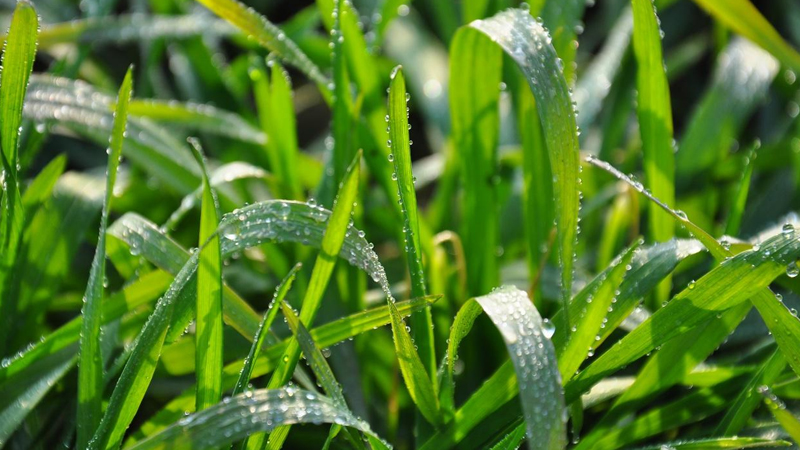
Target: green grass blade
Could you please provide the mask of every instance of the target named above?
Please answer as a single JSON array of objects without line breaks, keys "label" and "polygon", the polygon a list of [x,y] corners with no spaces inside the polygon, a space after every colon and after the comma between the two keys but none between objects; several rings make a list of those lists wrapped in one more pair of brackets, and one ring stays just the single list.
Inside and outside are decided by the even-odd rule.
[{"label": "green grass blade", "polygon": [[262,127],[264,119],[268,120],[267,131],[269,138],[267,145],[270,149],[270,155],[274,155],[274,162],[271,161],[273,170],[281,179],[286,187],[286,197],[299,200],[303,197],[300,186],[298,170],[298,149],[296,119],[294,114],[293,93],[288,73],[279,63],[271,61],[271,80],[269,98],[269,113],[266,117],[262,117]]},{"label": "green grass blade", "polygon": [[495,255],[498,236],[497,190],[490,184],[496,174],[497,157],[496,150],[499,138],[498,87],[502,76],[500,50],[487,39],[469,28],[461,28],[454,37],[450,49],[450,64],[449,95],[454,148],[458,157],[462,179],[468,181],[463,183],[462,216],[462,236],[466,255],[468,278],[468,290],[471,295],[482,295],[500,283]]},{"label": "green grass blade", "polygon": [[[637,64],[637,110],[643,150],[644,171],[648,187],[656,197],[670,205],[675,203],[675,158],[673,148],[673,126],[671,100],[661,46],[661,30],[653,3],[649,0],[632,0],[633,20],[633,43]],[[674,236],[675,226],[673,221],[659,211],[658,205],[650,203],[648,208],[649,228],[651,238],[658,242],[667,241]],[[669,298],[670,282],[666,280],[659,288],[655,297],[657,303],[650,309],[656,309],[660,303]]]},{"label": "green grass blade", "polygon": [[329,398],[311,392],[289,387],[280,389],[269,389],[246,392],[198,413],[188,416],[153,436],[132,446],[130,450],[179,449],[204,448],[226,445],[243,438],[253,433],[270,431],[281,426],[306,423],[337,423],[375,436],[368,424],[352,415],[348,410],[337,405]]},{"label": "green grass blade", "polygon": [[785,65],[796,71],[800,71],[800,54],[787,43],[749,0],[694,0],[697,4],[726,26],[757,44],[769,52]]},{"label": "green grass blade", "polygon": [[[394,178],[397,182],[400,204],[403,216],[403,228],[406,258],[411,280],[411,297],[421,297],[426,295],[426,291],[422,261],[422,248],[420,242],[420,229],[416,195],[414,184],[415,179],[412,173],[411,146],[409,138],[408,109],[409,95],[406,90],[405,78],[401,67],[397,66],[392,73],[389,90],[389,121],[388,126],[391,155],[394,165]],[[419,349],[420,358],[431,379],[436,379],[436,356],[433,338],[431,311],[423,312],[411,316],[412,335]]]},{"label": "green grass blade", "polygon": [[757,448],[780,447],[790,446],[791,444],[785,441],[748,437],[733,437],[731,438],[714,438],[686,441],[677,441],[651,446],[637,448],[637,450],[663,450],[665,447],[677,450],[702,450],[725,449],[738,449]]},{"label": "green grass blade", "polygon": [[444,412],[451,416],[455,410],[454,390],[455,392],[454,371],[455,360],[458,358],[458,349],[461,342],[471,330],[475,320],[483,311],[482,307],[474,299],[470,299],[461,307],[453,320],[447,344],[447,349],[446,358],[441,377],[440,384],[440,401]]},{"label": "green grass blade", "polygon": [[101,352],[101,304],[104,295],[106,248],[106,232],[115,182],[122,153],[122,146],[127,123],[127,106],[132,93],[132,70],[129,69],[119,91],[108,151],[109,156],[104,200],[98,242],[91,268],[81,313],[83,317],[81,332],[78,381],[78,409],[77,444],[79,448],[85,448],[101,421],[104,368]]},{"label": "green grass blade", "polygon": [[758,391],[763,396],[764,402],[768,407],[770,411],[781,426],[789,435],[795,443],[800,443],[800,421],[789,411],[784,403],[766,387],[762,386]]},{"label": "green grass blade", "polygon": [[275,294],[267,310],[264,315],[258,330],[253,338],[253,343],[247,356],[244,361],[240,374],[233,391],[232,395],[237,395],[245,392],[252,376],[253,372],[253,368],[258,356],[262,351],[263,344],[272,324],[280,311],[279,307],[282,303],[302,265],[303,264],[297,263],[284,278],[276,289]]},{"label": "green grass blade", "polygon": [[[356,336],[386,325],[391,322],[388,304],[342,318],[310,330],[311,338],[322,348],[326,348]],[[194,401],[194,388],[190,388],[166,406],[162,411],[157,414],[134,435],[134,439],[141,440],[145,435],[149,435],[162,429],[165,425],[178,420],[186,410],[192,410]],[[289,338],[280,343],[264,349],[263,354],[253,363],[252,378],[262,376],[276,368],[289,344]],[[401,316],[405,317],[430,305],[440,297],[428,297],[396,303],[397,309]],[[240,361],[229,364],[225,367],[223,385],[227,388],[233,388],[239,378],[244,363]],[[181,355],[187,353],[182,350],[169,357]],[[189,360],[194,361],[190,356]]]},{"label": "green grass blade", "polygon": [[36,45],[38,29],[38,16],[32,4],[27,1],[20,1],[16,5],[12,18],[2,57],[2,65],[4,69],[0,77],[0,157],[4,174],[2,187],[3,193],[0,203],[0,318],[0,355],[5,355],[7,343],[6,334],[9,329],[9,323],[14,317],[13,309],[15,305],[9,293],[10,289],[9,283],[14,279],[16,270],[14,266],[22,234],[24,215],[18,177],[18,145],[23,104],[36,52]]},{"label": "green grass blade", "polygon": [[59,178],[63,173],[66,167],[67,160],[65,155],[61,154],[48,163],[39,173],[27,188],[21,198],[23,209],[29,218],[36,212],[37,208],[41,206],[51,195]]},{"label": "green grass blade", "polygon": [[521,445],[522,441],[525,437],[526,428],[524,423],[520,423],[512,432],[508,434],[498,443],[491,447],[491,450],[517,450]]},{"label": "green grass blade", "polygon": [[345,53],[345,38],[342,28],[342,17],[347,14],[344,10],[341,0],[335,0],[332,13],[333,23],[331,30],[331,57],[333,69],[334,96],[332,102],[332,115],[331,124],[333,140],[333,153],[331,159],[333,170],[333,184],[338,183],[343,179],[349,164],[352,159],[355,146],[353,128],[354,122],[351,116],[352,105],[351,90],[347,67],[347,59]]},{"label": "green grass blade", "polygon": [[[561,268],[562,305],[566,307],[572,295],[572,287],[575,247],[578,231],[579,191],[578,181],[579,165],[579,148],[575,112],[572,105],[568,86],[548,34],[545,29],[523,10],[512,9],[500,13],[487,20],[473,22],[470,26],[491,38],[516,62],[524,74],[535,97],[551,163],[557,232],[557,252]],[[570,327],[569,317],[565,314],[563,326]]]},{"label": "green grass blade", "polygon": [[219,16],[238,28],[246,35],[280,57],[289,64],[298,69],[315,82],[323,93],[328,93],[328,80],[324,77],[319,69],[299,48],[285,33],[259,13],[236,0],[197,0],[202,4]]},{"label": "green grass blade", "polygon": [[[574,303],[582,302],[585,306],[579,314],[571,316],[576,318],[573,333],[554,333],[553,342],[558,354],[558,367],[563,380],[569,380],[578,369],[588,354],[593,353],[596,343],[596,336],[600,332],[609,308],[613,308],[617,300],[615,292],[620,292],[619,287],[623,280],[632,259],[642,242],[641,239],[614,260],[609,267],[594,280],[575,297]],[[567,337],[567,341],[555,339],[557,336],[563,338]]]},{"label": "green grass blade", "polygon": [[729,236],[737,236],[739,233],[750,187],[753,172],[755,164],[753,162],[757,156],[756,151],[759,146],[754,146],[747,154],[744,159],[745,165],[742,176],[731,204],[725,226],[725,234]]},{"label": "green grass blade", "polygon": [[196,347],[197,411],[202,410],[218,402],[222,395],[221,384],[223,361],[223,333],[222,294],[222,266],[220,244],[220,237],[216,232],[218,225],[219,207],[215,192],[211,188],[204,155],[197,141],[190,140],[203,174],[199,243],[201,247],[197,273],[196,309],[196,326],[195,337]]},{"label": "green grass blade", "polygon": [[571,86],[574,82],[575,70],[575,59],[577,52],[577,28],[582,26],[580,21],[587,3],[582,0],[565,0],[563,1],[545,1],[540,14],[544,24],[551,34],[553,47],[563,62],[565,78]]}]

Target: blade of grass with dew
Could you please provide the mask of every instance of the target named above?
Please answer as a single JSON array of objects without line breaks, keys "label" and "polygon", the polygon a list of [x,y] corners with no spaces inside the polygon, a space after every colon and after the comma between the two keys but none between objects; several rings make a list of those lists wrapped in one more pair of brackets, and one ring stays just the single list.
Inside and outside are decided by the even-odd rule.
[{"label": "blade of grass with dew", "polygon": [[77,360],[74,351],[62,350],[51,355],[51,357],[40,359],[26,370],[24,376],[5,381],[0,386],[0,447],[5,446],[13,433],[18,428],[29,413],[37,406],[39,402],[51,388],[55,384],[71,369]]},{"label": "blade of grass with dew", "polygon": [[15,261],[23,231],[24,212],[22,206],[18,176],[18,152],[19,130],[22,119],[23,104],[36,52],[38,25],[38,16],[32,4],[27,1],[21,1],[16,4],[2,56],[2,65],[4,69],[0,76],[0,138],[3,175],[3,194],[0,203],[0,355],[5,355],[7,342],[6,334],[15,315],[13,300],[6,293],[8,284],[15,276]]},{"label": "blade of grass with dew", "polygon": [[[322,348],[327,348],[350,338],[386,325],[391,322],[388,304],[348,316],[310,330],[311,338]],[[193,388],[189,388],[167,405],[128,439],[128,443],[139,440],[162,429],[167,425],[177,420],[188,410],[192,410],[195,396]],[[279,343],[263,350],[261,357],[254,362],[252,372],[252,377],[263,376],[276,368],[289,344],[290,339],[286,339]],[[396,303],[400,316],[405,317],[430,305],[440,297],[427,297]],[[226,365],[224,370],[223,386],[233,388],[239,378],[244,362],[239,361]]]},{"label": "blade of grass with dew", "polygon": [[[349,164],[352,160],[355,144],[352,131],[354,122],[351,118],[352,102],[345,50],[345,38],[342,28],[342,18],[344,14],[342,0],[334,0],[332,15],[333,19],[333,25],[331,29],[331,56],[333,71],[333,83],[332,116],[331,123],[333,142],[333,151],[331,159],[333,170],[333,184],[337,183],[343,180]],[[323,201],[329,201],[331,198],[324,198]]]},{"label": "blade of grass with dew", "polygon": [[561,1],[545,1],[540,13],[544,25],[552,37],[552,44],[564,67],[564,76],[570,86],[574,84],[575,66],[574,62],[577,52],[577,35],[582,33],[583,26],[580,20],[586,6],[586,2],[582,0],[565,0]]},{"label": "blade of grass with dew", "polygon": [[[485,20],[474,22],[468,26],[479,31],[495,42],[515,61],[525,76],[534,95],[538,109],[552,170],[556,220],[558,257],[561,269],[561,303],[566,309],[572,294],[575,247],[578,232],[579,192],[579,147],[575,113],[570,98],[569,89],[547,31],[525,11],[517,9],[509,9]],[[569,317],[565,315],[562,326],[571,327]]]},{"label": "blade of grass with dew", "polygon": [[85,448],[100,423],[102,411],[103,377],[104,370],[101,352],[101,306],[106,276],[106,232],[118,167],[122,156],[122,146],[127,123],[127,106],[132,93],[132,70],[129,68],[120,88],[114,115],[114,122],[109,142],[105,193],[98,240],[83,301],[81,314],[83,318],[81,331],[78,380],[77,447]]},{"label": "blade of grass with dew", "polygon": [[723,24],[739,34],[747,38],[772,54],[784,65],[800,72],[800,54],[787,43],[749,0],[694,0],[694,2]]},{"label": "blade of grass with dew", "polygon": [[197,389],[196,410],[202,410],[220,401],[222,394],[221,384],[223,361],[223,325],[222,302],[222,263],[219,236],[216,232],[219,220],[219,207],[215,192],[211,188],[206,162],[198,141],[190,139],[190,144],[203,174],[199,242],[200,247],[197,274],[195,343],[196,347],[196,371]]},{"label": "blade of grass with dew", "polygon": [[329,398],[312,392],[289,388],[258,390],[239,395],[198,413],[185,417],[159,433],[130,447],[131,450],[182,449],[213,447],[229,444],[254,433],[272,431],[278,427],[306,423],[335,423],[356,429],[379,439],[372,431],[367,423],[353,416],[349,411],[338,406]]},{"label": "blade of grass with dew", "polygon": [[236,29],[226,22],[203,14],[189,14],[178,16],[135,14],[86,18],[44,25],[40,33],[39,44],[42,48],[48,48],[61,44],[78,44],[111,45],[138,42],[142,39],[152,39],[163,38],[178,39],[196,36],[228,36],[236,33]]},{"label": "blade of grass with dew", "polygon": [[496,188],[492,183],[496,175],[497,158],[496,149],[499,137],[499,84],[501,80],[501,51],[493,43],[470,28],[460,28],[452,40],[450,48],[450,77],[449,82],[452,137],[457,154],[463,183],[462,214],[462,235],[466,256],[468,275],[468,292],[472,295],[482,295],[499,284],[499,275],[495,255],[498,237]]},{"label": "blade of grass with dew", "polygon": [[[401,67],[397,66],[392,73],[389,90],[388,104],[390,157],[394,164],[393,178],[397,183],[400,204],[403,217],[403,228],[407,265],[411,280],[411,298],[426,296],[426,291],[422,261],[422,248],[420,242],[420,230],[414,177],[412,171],[411,151],[409,138],[408,107],[409,95],[406,90],[405,78]],[[430,311],[424,311],[411,316],[412,335],[419,350],[421,360],[431,380],[436,380],[436,356],[434,344],[432,320]]]},{"label": "blade of grass with dew", "polygon": [[795,443],[800,443],[800,421],[787,408],[784,402],[775,395],[766,386],[762,386],[758,390],[769,410],[781,426],[788,434]]},{"label": "blade of grass with dew", "polygon": [[[305,323],[312,324],[321,304],[324,293],[334,268],[336,260],[335,256],[342,250],[355,202],[357,198],[360,173],[360,167],[362,152],[358,151],[340,185],[320,247],[320,252],[316,259],[307,290],[303,300],[300,318]],[[290,343],[269,381],[267,387],[273,389],[285,385],[290,379],[300,356],[300,347],[294,338]],[[280,448],[288,433],[288,428],[280,427],[270,436],[268,443],[270,449]]]},{"label": "blade of grass with dew", "polygon": [[293,41],[288,38],[284,32],[265,17],[236,0],[198,0],[198,2],[239,29],[248,37],[280,57],[288,64],[293,66],[302,72],[315,82],[322,93],[327,97],[330,93],[328,87],[329,82],[319,69],[297,46]]},{"label": "blade of grass with dew", "polygon": [[508,434],[498,443],[491,447],[491,450],[516,450],[520,448],[522,441],[525,437],[526,430],[525,423],[520,423],[514,430]]},{"label": "blade of grass with dew", "polygon": [[730,438],[714,438],[684,441],[675,441],[657,445],[637,448],[637,450],[661,450],[667,448],[678,450],[698,450],[731,449],[763,448],[772,447],[784,447],[791,446],[790,442],[779,440],[751,437],[732,437]]},{"label": "blade of grass with dew", "polygon": [[753,374],[748,383],[729,407],[724,416],[719,422],[716,428],[715,434],[726,436],[736,435],[746,426],[752,415],[759,405],[761,398],[756,391],[763,386],[770,386],[776,381],[787,365],[785,358],[778,348],[776,349]]},{"label": "blade of grass with dew", "polygon": [[[675,204],[675,158],[673,148],[673,125],[670,93],[662,53],[660,24],[651,0],[632,0],[633,22],[633,45],[637,63],[637,109],[643,152],[643,161],[646,183],[655,196],[668,204]],[[674,237],[675,227],[674,222],[660,211],[657,205],[649,204],[648,213],[650,237],[658,242],[666,241]],[[661,303],[668,299],[671,288],[671,284],[669,276],[658,288],[650,309],[656,310]]]},{"label": "blade of grass with dew", "polygon": [[240,141],[263,145],[267,143],[267,135],[241,116],[209,105],[150,99],[138,99],[131,102],[129,112],[131,116],[149,119],[155,122],[175,125],[189,130],[229,137]]},{"label": "blade of grass with dew", "polygon": [[[762,289],[752,292],[751,302],[759,312],[781,350],[785,355],[795,373],[800,373],[800,321],[785,305],[782,300],[769,290],[766,284]],[[721,263],[725,262],[732,258],[732,252],[687,218],[685,213],[672,209],[653,195],[609,164],[590,156],[587,162],[609,172],[619,179],[630,184],[651,201],[656,204],[698,239],[702,242],[716,260]],[[781,229],[781,234],[786,241],[795,241],[795,226],[791,223],[786,223]],[[764,255],[767,263],[784,262],[776,256],[771,259],[769,253]],[[787,261],[785,270],[791,271],[792,264],[796,265],[795,261]],[[753,246],[751,253],[755,254],[759,253],[760,247]],[[772,241],[776,241],[779,236],[775,236]]]},{"label": "blade of grass with dew", "polygon": [[718,57],[711,86],[702,99],[691,117],[676,154],[677,173],[682,177],[688,177],[710,169],[722,156],[727,154],[737,138],[737,134],[760,101],[764,99],[779,69],[778,61],[771,55],[746,39],[736,37]]},{"label": "blade of grass with dew", "polygon": [[731,203],[725,225],[725,235],[732,236],[737,236],[740,230],[742,219],[745,209],[753,172],[755,166],[754,161],[757,155],[757,146],[753,146],[744,158],[744,162],[745,166],[734,197]]},{"label": "blade of grass with dew", "polygon": [[[553,335],[553,343],[558,355],[558,366],[562,379],[569,380],[576,372],[589,353],[593,353],[597,341],[596,337],[602,328],[609,308],[613,308],[617,300],[619,289],[632,259],[642,242],[640,239],[621,254],[597,277],[578,294],[574,298],[573,303],[582,303],[586,306],[575,316],[575,329],[570,333],[558,333]],[[557,336],[562,338],[567,340],[558,340]]]}]

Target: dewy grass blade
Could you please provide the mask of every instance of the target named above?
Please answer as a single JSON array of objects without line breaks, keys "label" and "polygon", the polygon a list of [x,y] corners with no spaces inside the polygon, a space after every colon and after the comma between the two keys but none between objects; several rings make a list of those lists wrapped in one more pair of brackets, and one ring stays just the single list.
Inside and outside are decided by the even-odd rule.
[{"label": "dewy grass blade", "polygon": [[[575,250],[578,231],[579,193],[579,147],[576,120],[566,80],[547,31],[524,10],[511,9],[500,13],[491,18],[471,23],[470,27],[483,33],[499,45],[517,64],[524,74],[535,97],[551,164],[553,179],[558,256],[561,268],[561,298],[565,311],[571,297]],[[566,314],[561,326],[570,327],[570,319]]]},{"label": "dewy grass blade", "polygon": [[3,193],[0,202],[0,355],[5,355],[7,343],[6,334],[10,328],[9,322],[13,320],[14,299],[10,298],[8,285],[15,276],[15,261],[22,236],[24,215],[18,177],[18,145],[23,104],[36,52],[38,25],[38,16],[31,2],[24,0],[17,3],[12,18],[2,57],[3,70],[0,74],[0,147],[0,158],[3,171],[2,189]]},{"label": "dewy grass blade", "polygon": [[770,391],[765,385],[758,389],[759,393],[763,396],[764,402],[768,407],[770,411],[781,426],[789,435],[795,443],[800,443],[800,421],[787,408],[783,401]]},{"label": "dewy grass blade", "polygon": [[471,295],[484,294],[500,283],[495,254],[497,246],[498,230],[497,192],[492,182],[497,174],[497,158],[496,149],[499,137],[499,84],[501,80],[501,51],[487,39],[469,28],[461,28],[454,37],[450,49],[450,106],[454,147],[460,163],[461,176],[463,180],[462,217],[462,235],[466,256],[468,276],[468,290]]},{"label": "dewy grass blade", "polygon": [[[333,138],[333,153],[330,161],[333,167],[333,184],[338,183],[343,179],[354,152],[353,126],[355,123],[351,117],[352,104],[351,91],[347,67],[347,59],[345,53],[345,38],[341,27],[343,14],[342,0],[334,0],[334,8],[332,12],[333,24],[331,31],[331,58],[333,69],[333,83],[332,116],[331,123]],[[329,196],[322,201],[330,200]]]},{"label": "dewy grass blade", "polygon": [[329,94],[328,81],[317,67],[283,31],[253,9],[246,6],[237,0],[197,0],[219,16],[237,27],[251,39],[278,55],[285,61],[300,70],[316,83],[323,94]]},{"label": "dewy grass blade", "polygon": [[553,47],[564,65],[564,76],[571,87],[573,83],[576,69],[575,60],[578,48],[577,41],[577,35],[581,34],[583,27],[581,20],[587,3],[582,0],[564,0],[556,2],[552,1],[545,2],[540,14],[544,24],[548,28],[553,39]]},{"label": "dewy grass blade", "polygon": [[749,0],[694,0],[697,4],[708,12],[715,18],[736,32],[749,39],[769,52],[785,65],[796,71],[800,71],[800,54],[787,43]]},{"label": "dewy grass blade", "polygon": [[744,162],[745,166],[735,194],[731,203],[726,221],[725,230],[725,235],[732,236],[737,236],[740,230],[742,219],[745,209],[755,164],[754,161],[757,155],[756,151],[760,145],[756,144],[744,157]]},{"label": "dewy grass blade", "polygon": [[130,447],[130,450],[184,449],[216,447],[229,444],[256,432],[266,432],[282,426],[307,423],[313,424],[330,423],[354,428],[378,439],[367,423],[353,416],[348,410],[337,405],[330,398],[311,392],[289,387],[287,388],[258,390],[238,395],[198,413],[185,417],[157,434]]},{"label": "dewy grass blade", "polygon": [[114,114],[115,118],[109,142],[105,194],[98,240],[83,301],[79,364],[78,385],[77,446],[84,449],[100,423],[102,411],[103,378],[104,374],[100,344],[102,319],[101,312],[105,279],[106,247],[106,232],[118,167],[121,159],[123,142],[126,129],[128,113],[127,108],[132,92],[132,69],[129,69],[120,88]]},{"label": "dewy grass blade", "polygon": [[789,442],[778,440],[748,437],[738,437],[726,438],[716,438],[682,441],[677,441],[645,447],[637,448],[637,450],[662,450],[666,447],[667,448],[678,450],[698,450],[731,449],[763,448],[772,447],[787,447],[792,445]]},{"label": "dewy grass blade", "polygon": [[216,232],[219,222],[219,207],[215,192],[211,188],[206,162],[198,141],[189,139],[197,160],[203,174],[199,241],[200,253],[197,273],[196,310],[196,329],[195,333],[197,394],[196,407],[198,411],[206,408],[218,402],[222,396],[221,385],[223,359],[222,271],[222,266],[219,236]]},{"label": "dewy grass blade", "polygon": [[[419,216],[412,167],[408,118],[408,102],[410,96],[407,92],[402,68],[398,65],[392,73],[389,90],[389,120],[388,127],[389,133],[390,159],[394,164],[393,178],[397,182],[400,204],[403,217],[403,231],[405,242],[404,248],[411,281],[411,298],[426,296],[426,291],[422,261],[422,248],[420,242],[420,233]],[[436,376],[436,355],[435,351],[432,320],[430,311],[424,311],[411,316],[412,335],[419,349],[420,358],[432,381]]]}]

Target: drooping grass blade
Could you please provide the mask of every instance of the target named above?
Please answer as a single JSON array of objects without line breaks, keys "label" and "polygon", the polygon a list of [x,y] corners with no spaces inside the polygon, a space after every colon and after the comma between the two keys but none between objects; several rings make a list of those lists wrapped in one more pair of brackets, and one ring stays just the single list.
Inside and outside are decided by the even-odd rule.
[{"label": "drooping grass blade", "polygon": [[79,448],[85,448],[101,421],[104,367],[101,352],[101,303],[103,299],[104,286],[106,275],[105,265],[106,261],[106,232],[118,167],[122,156],[122,146],[127,123],[127,108],[132,92],[132,70],[129,69],[124,79],[118,95],[108,150],[109,155],[106,179],[105,196],[101,218],[98,242],[91,268],[81,313],[83,318],[81,332],[78,380],[78,409],[77,444]]},{"label": "drooping grass blade", "polygon": [[222,395],[221,384],[223,361],[222,269],[220,238],[216,231],[219,220],[219,207],[215,192],[211,188],[206,161],[198,142],[191,138],[190,143],[202,172],[202,183],[200,229],[199,239],[200,251],[197,273],[196,310],[196,329],[195,333],[197,394],[196,407],[198,411],[206,408],[218,402]]}]

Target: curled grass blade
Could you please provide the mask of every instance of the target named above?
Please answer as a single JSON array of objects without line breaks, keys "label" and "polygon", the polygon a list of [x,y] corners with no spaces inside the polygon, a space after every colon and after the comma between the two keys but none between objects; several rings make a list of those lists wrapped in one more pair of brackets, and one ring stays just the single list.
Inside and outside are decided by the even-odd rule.
[{"label": "curled grass blade", "polygon": [[[392,73],[389,90],[389,121],[388,126],[391,155],[394,165],[394,178],[397,183],[400,204],[403,217],[403,231],[405,243],[406,260],[411,280],[411,297],[421,297],[426,295],[426,291],[422,261],[422,248],[420,242],[420,229],[416,195],[414,184],[415,179],[412,173],[411,151],[409,138],[408,109],[409,95],[406,90],[405,78],[401,67],[397,66]],[[430,311],[424,311],[411,317],[412,334],[420,352],[420,358],[431,379],[436,379],[436,357],[433,336],[432,320]]]},{"label": "curled grass blade", "polygon": [[118,167],[122,154],[122,148],[128,115],[127,108],[132,92],[132,70],[129,69],[119,90],[108,150],[109,154],[106,179],[105,193],[98,240],[83,301],[81,314],[83,318],[81,331],[78,382],[78,401],[77,444],[79,448],[85,448],[101,421],[104,370],[101,352],[101,307],[106,276],[106,232]]},{"label": "curled grass blade", "polygon": [[222,266],[220,244],[220,238],[216,231],[219,219],[219,207],[215,192],[212,190],[204,156],[197,140],[189,140],[203,175],[202,187],[199,243],[201,247],[197,272],[196,310],[196,329],[195,333],[197,394],[196,407],[198,411],[206,408],[218,402],[222,395],[221,384],[223,361],[223,333],[222,294]]}]

